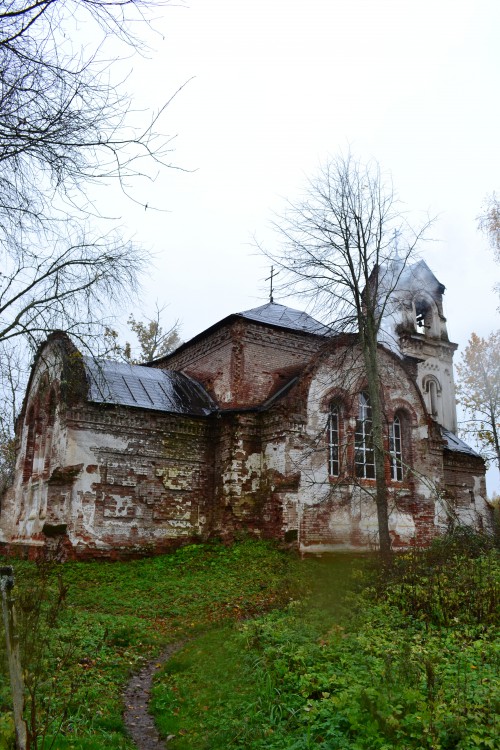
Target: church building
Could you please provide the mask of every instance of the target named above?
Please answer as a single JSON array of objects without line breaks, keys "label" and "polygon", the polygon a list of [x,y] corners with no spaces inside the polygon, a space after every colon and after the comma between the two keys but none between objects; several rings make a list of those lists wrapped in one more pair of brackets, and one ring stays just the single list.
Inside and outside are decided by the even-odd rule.
[{"label": "church building", "polygon": [[[17,429],[17,461],[15,482],[3,501],[0,518],[1,541],[7,549],[23,547],[35,554],[38,549],[59,545],[67,557],[114,557],[162,552],[183,543],[218,538],[229,541],[244,532],[293,544],[303,553],[342,550],[368,550],[378,547],[374,456],[371,441],[371,410],[362,356],[356,334],[339,333],[302,312],[271,301],[254,309],[229,315],[161,359],[138,366],[83,357],[66,334],[54,332],[40,348],[33,367]],[[453,365],[454,344],[449,341],[443,311],[443,287],[422,260],[404,271],[380,333],[379,361],[386,436],[385,470],[389,489],[389,527],[394,550],[424,544],[457,522],[480,530],[490,524],[482,458],[457,437]]]}]

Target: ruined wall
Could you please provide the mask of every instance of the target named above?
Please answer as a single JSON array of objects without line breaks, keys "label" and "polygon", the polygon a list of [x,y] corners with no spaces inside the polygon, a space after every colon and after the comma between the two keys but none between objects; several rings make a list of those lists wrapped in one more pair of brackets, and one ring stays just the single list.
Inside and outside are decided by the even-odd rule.
[{"label": "ruined wall", "polygon": [[323,338],[297,331],[272,328],[249,321],[236,319],[203,338],[194,340],[156,365],[170,369],[178,369],[201,382],[222,408],[243,408],[258,405],[278,390],[306,365],[324,342]]},{"label": "ruined wall", "polygon": [[[38,547],[64,539],[68,555],[105,557],[160,551],[190,540],[218,536],[230,541],[241,531],[296,543],[302,552],[369,549],[377,544],[377,522],[374,498],[375,479],[354,479],[354,443],[359,393],[366,388],[361,351],[343,338],[334,341],[237,320],[168,359],[168,367],[176,366],[212,385],[212,392],[230,390],[219,411],[201,418],[131,407],[88,403],[77,378],[68,377],[69,349],[49,345],[34,369],[18,432],[19,451],[15,485],[2,509],[2,541]],[[451,507],[456,517],[479,528],[488,517],[484,485],[484,468],[479,458],[445,449],[438,424],[430,419],[415,381],[417,368],[380,349],[382,393],[387,429],[401,415],[404,471],[401,480],[391,478],[388,436],[386,469],[390,495],[390,528],[394,549],[426,543],[449,526]],[[334,477],[329,474],[327,419],[332,401],[341,405],[342,423],[340,431],[341,469]],[[269,405],[264,402],[296,374],[294,385]]]},{"label": "ruined wall", "polygon": [[182,371],[199,381],[221,406],[231,403],[233,399],[231,371],[232,367],[234,343],[232,331],[230,326],[226,325],[218,328],[209,335],[197,338],[154,365],[162,368]]},{"label": "ruined wall", "polygon": [[484,469],[484,461],[478,456],[469,455],[453,451],[445,450],[444,454],[445,498],[451,515],[456,523],[470,526],[480,531],[491,529],[492,519],[492,512],[487,500]]},{"label": "ruined wall", "polygon": [[211,515],[213,453],[209,439],[210,425],[208,420],[116,407],[97,407],[90,404],[72,407],[64,416],[65,449],[63,459],[47,476],[30,479],[22,485],[22,503],[16,520],[17,531],[12,540],[19,543],[24,539],[44,543],[48,537],[58,533],[66,536],[73,553],[79,556],[102,554],[112,556],[130,551],[143,552],[164,550],[180,542],[207,535],[207,520]]},{"label": "ruined wall", "polygon": [[235,333],[238,359],[233,366],[233,389],[235,405],[246,407],[260,404],[276,392],[307,365],[322,345],[324,339],[299,332],[275,329],[245,321],[238,324]]},{"label": "ruined wall", "polygon": [[59,342],[55,341],[54,345],[48,348],[32,375],[29,387],[17,425],[16,434],[16,469],[14,486],[8,491],[2,505],[1,524],[1,541],[6,541],[29,538],[34,545],[44,546],[45,538],[41,530],[45,524],[51,522],[48,506],[48,481],[53,472],[65,462],[67,439],[66,425],[61,418],[63,396],[67,396],[69,384],[63,372],[63,355]]},{"label": "ruined wall", "polygon": [[[374,498],[375,479],[353,479],[354,445],[354,430],[357,394],[366,387],[359,349],[350,348],[322,356],[315,371],[303,379],[290,403],[290,417],[294,427],[286,433],[284,448],[274,457],[268,454],[267,470],[279,467],[288,477],[299,476],[297,487],[282,494],[284,513],[283,533],[297,534],[300,550],[310,552],[332,549],[369,549],[377,544],[377,522]],[[386,467],[390,490],[390,528],[394,548],[428,542],[438,531],[436,500],[443,485],[442,439],[435,440],[419,393],[411,377],[394,357],[381,351],[381,359],[384,405],[387,422],[392,421],[396,413],[407,415],[407,433],[405,437],[405,460],[407,465],[403,481],[393,481],[390,477],[389,458]],[[344,410],[344,424],[342,442],[342,469],[338,477],[329,476],[327,428],[329,405],[333,400],[340,400]]]}]

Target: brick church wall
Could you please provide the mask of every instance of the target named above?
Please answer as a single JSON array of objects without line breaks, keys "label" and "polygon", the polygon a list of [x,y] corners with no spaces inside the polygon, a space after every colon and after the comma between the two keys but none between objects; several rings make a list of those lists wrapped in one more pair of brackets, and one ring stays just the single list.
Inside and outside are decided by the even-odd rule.
[{"label": "brick church wall", "polygon": [[[19,429],[19,452],[15,486],[2,510],[2,530],[8,542],[43,547],[53,534],[65,540],[67,555],[111,557],[162,551],[191,540],[218,537],[230,541],[243,532],[296,543],[302,553],[344,549],[361,550],[377,546],[377,523],[373,479],[354,479],[354,434],[359,393],[366,388],[362,356],[352,337],[332,340],[295,331],[278,329],[234,317],[154,365],[182,371],[201,381],[219,402],[219,410],[198,417],[130,407],[88,403],[85,391],[75,389],[72,398],[60,396],[64,369],[50,346],[35,371]],[[389,457],[385,465],[389,482],[390,529],[394,548],[427,543],[450,524],[450,513],[477,528],[488,518],[482,459],[446,450],[438,425],[429,417],[415,381],[415,367],[381,348],[380,359],[383,403],[388,426],[398,413],[404,415],[403,452],[406,467],[402,481],[391,480]],[[335,400],[342,404],[343,466],[339,476],[329,477],[327,428],[330,405]]]},{"label": "brick church wall", "polygon": [[157,362],[154,366],[170,369],[178,369],[201,382],[222,408],[246,408],[260,404],[277,391],[308,363],[324,342],[324,338],[296,331],[276,329],[246,320],[237,319],[222,326],[206,336],[190,342],[188,348],[183,347]]}]

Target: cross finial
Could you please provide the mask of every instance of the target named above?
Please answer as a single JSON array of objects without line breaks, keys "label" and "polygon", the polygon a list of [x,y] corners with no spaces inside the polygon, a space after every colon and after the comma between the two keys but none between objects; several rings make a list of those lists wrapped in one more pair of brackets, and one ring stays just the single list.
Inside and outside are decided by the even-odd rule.
[{"label": "cross finial", "polygon": [[274,266],[271,266],[271,272],[270,276],[265,279],[270,281],[270,289],[269,302],[272,303],[274,302],[273,295],[273,279],[278,275],[279,271],[276,274],[274,271]]}]

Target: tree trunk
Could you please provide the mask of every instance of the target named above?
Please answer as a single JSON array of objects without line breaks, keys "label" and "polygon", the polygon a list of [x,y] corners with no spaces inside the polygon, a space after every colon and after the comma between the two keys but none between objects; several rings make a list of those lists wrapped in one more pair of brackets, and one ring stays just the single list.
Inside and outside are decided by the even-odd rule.
[{"label": "tree trunk", "polygon": [[376,331],[375,326],[370,326],[363,337],[362,346],[364,356],[368,389],[371,404],[372,422],[372,436],[374,448],[374,453],[376,484],[375,503],[376,501],[380,552],[384,555],[390,554],[391,548],[391,540],[389,532],[389,518],[387,481],[385,471],[385,455],[384,444],[385,440],[384,419],[380,390],[380,384],[378,368],[378,357]]}]

